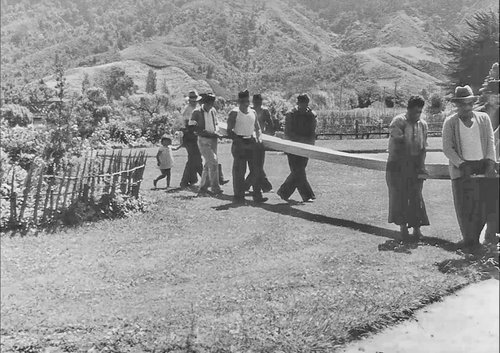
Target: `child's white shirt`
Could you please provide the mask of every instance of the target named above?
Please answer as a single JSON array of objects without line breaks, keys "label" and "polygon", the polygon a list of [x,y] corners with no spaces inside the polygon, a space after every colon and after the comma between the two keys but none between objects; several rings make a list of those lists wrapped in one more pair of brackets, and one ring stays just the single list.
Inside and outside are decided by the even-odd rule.
[{"label": "child's white shirt", "polygon": [[158,151],[158,159],[160,163],[158,167],[160,169],[168,169],[172,168],[174,161],[174,160],[172,151],[171,146],[164,147],[166,146],[161,146]]}]

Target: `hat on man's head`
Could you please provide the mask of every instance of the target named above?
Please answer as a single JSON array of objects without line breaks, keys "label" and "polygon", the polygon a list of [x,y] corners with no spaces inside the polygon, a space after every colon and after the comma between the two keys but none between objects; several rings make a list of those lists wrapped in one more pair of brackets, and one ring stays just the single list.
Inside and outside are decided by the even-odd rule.
[{"label": "hat on man's head", "polygon": [[308,95],[305,93],[301,94],[300,93],[297,97],[297,102],[300,102],[309,103],[310,100]]},{"label": "hat on man's head", "polygon": [[161,137],[160,141],[166,140],[170,140],[171,143],[172,141],[172,136],[167,134],[165,134]]},{"label": "hat on man's head", "polygon": [[200,102],[203,103],[211,103],[215,102],[216,97],[215,96],[213,93],[204,93],[200,94],[201,97]]},{"label": "hat on man's head", "polygon": [[253,101],[257,101],[262,102],[263,100],[263,99],[261,94],[254,94],[252,99]]},{"label": "hat on man's head", "polygon": [[250,98],[250,94],[248,90],[245,90],[238,93],[238,99],[248,99]]},{"label": "hat on man's head", "polygon": [[468,85],[464,85],[466,86],[460,86],[456,87],[454,95],[450,100],[450,101],[455,102],[475,102],[478,98],[479,97],[473,94],[472,88]]},{"label": "hat on man's head", "polygon": [[196,90],[193,90],[188,93],[188,97],[187,98],[191,101],[197,101],[201,100],[201,96],[199,96]]}]

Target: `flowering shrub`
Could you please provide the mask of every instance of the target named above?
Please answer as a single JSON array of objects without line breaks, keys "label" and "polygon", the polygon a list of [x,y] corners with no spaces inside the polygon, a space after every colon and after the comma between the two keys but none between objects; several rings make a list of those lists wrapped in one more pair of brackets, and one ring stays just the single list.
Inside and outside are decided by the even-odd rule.
[{"label": "flowering shrub", "polygon": [[164,134],[168,134],[171,133],[173,126],[173,122],[174,120],[170,114],[160,114],[155,116],[149,120],[147,128],[145,132],[145,136],[146,140],[155,143],[159,142],[161,138]]},{"label": "flowering shrub", "polygon": [[17,126],[12,128],[2,124],[0,127],[0,146],[2,149],[2,153],[5,153],[9,158],[11,163],[18,163],[23,169],[28,170],[35,158],[41,156],[48,142],[48,134],[45,130],[37,129],[32,126],[26,127],[21,127]]},{"label": "flowering shrub", "polygon": [[68,226],[75,226],[79,224],[105,219],[123,218],[138,212],[144,212],[147,210],[148,202],[141,197],[135,198],[119,193],[112,194],[105,194],[99,199],[86,202],[78,200],[60,214],[57,220]]},{"label": "flowering shrub", "polygon": [[133,142],[137,139],[142,136],[142,131],[136,127],[132,124],[122,120],[111,120],[110,123],[105,125],[105,126],[109,133],[110,140],[118,142],[124,144],[129,144]]},{"label": "flowering shrub", "polygon": [[4,104],[0,109],[0,120],[5,121],[10,127],[17,126],[26,126],[31,123],[33,118],[31,113],[28,108],[20,105],[14,104]]}]

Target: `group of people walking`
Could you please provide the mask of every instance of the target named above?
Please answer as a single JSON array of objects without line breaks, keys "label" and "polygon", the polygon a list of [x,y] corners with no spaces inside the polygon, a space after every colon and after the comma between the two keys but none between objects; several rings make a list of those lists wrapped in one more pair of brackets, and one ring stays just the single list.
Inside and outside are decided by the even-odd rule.
[{"label": "group of people walking", "polygon": [[[232,140],[231,152],[233,157],[232,175],[233,181],[234,202],[239,203],[245,202],[245,194],[252,188],[252,197],[255,202],[264,202],[269,200],[262,195],[272,190],[272,186],[264,171],[265,149],[262,143],[261,134],[273,135],[275,131],[269,110],[262,105],[263,99],[260,94],[255,94],[250,102],[250,93],[246,90],[238,93],[238,106],[230,111],[227,121],[227,129],[226,136]],[[222,194],[222,168],[218,161],[217,148],[218,140],[224,136],[219,135],[217,114],[214,106],[215,98],[214,94],[204,94],[198,95],[195,91],[191,91],[188,96],[189,102],[183,113],[185,124],[183,131],[183,140],[181,146],[185,147],[188,153],[188,158],[181,182],[181,187],[193,186],[197,181],[197,175],[202,176],[198,192],[211,194],[216,196]],[[286,114],[285,137],[293,141],[314,144],[315,139],[316,115],[309,107],[309,98],[305,93],[297,97],[297,106]],[[308,159],[303,157],[288,155],[291,173],[276,193],[284,200],[288,200],[292,193],[297,189],[304,201],[311,201],[316,198],[307,180],[305,171]],[[204,161],[202,165],[202,156]]]},{"label": "group of people walking", "polygon": [[[268,200],[262,194],[272,191],[272,186],[264,171],[265,149],[262,143],[261,134],[274,135],[275,129],[269,110],[262,105],[263,101],[261,94],[255,94],[250,102],[250,93],[246,90],[238,93],[238,106],[229,112],[226,136],[219,135],[217,113],[214,107],[216,97],[210,93],[198,95],[196,91],[188,92],[188,103],[183,112],[184,126],[182,130],[182,143],[176,147],[171,147],[172,139],[168,136],[162,137],[156,159],[161,173],[153,182],[155,189],[159,180],[167,177],[167,187],[170,187],[170,170],[173,163],[172,151],[184,147],[188,155],[180,185],[182,189],[195,185],[200,177],[199,194],[222,195],[221,185],[227,183],[222,174],[222,167],[218,160],[218,140],[224,136],[233,140],[231,150],[233,158],[232,176],[233,180],[234,202],[239,203],[245,202],[245,194],[250,191],[255,202],[264,202]],[[314,144],[316,136],[316,115],[309,107],[309,98],[305,93],[297,97],[297,106],[286,114],[285,137],[292,141]],[[290,174],[276,193],[284,200],[288,200],[296,189],[304,201],[313,201],[315,197],[306,175],[307,158],[288,154]]]},{"label": "group of people walking", "polygon": [[[449,172],[451,177],[454,203],[458,221],[463,238],[463,248],[472,250],[479,245],[479,236],[485,224],[487,225],[485,242],[496,242],[498,232],[498,184],[497,171],[498,149],[495,145],[494,127],[498,136],[498,100],[493,111],[493,119],[486,113],[473,110],[473,106],[477,99],[469,86],[456,88],[454,97],[450,100],[455,104],[456,113],[446,119],[443,126],[443,152],[449,160]],[[422,97],[412,96],[408,101],[406,113],[394,117],[390,125],[389,152],[386,169],[386,179],[389,195],[389,222],[399,225],[402,241],[418,240],[422,236],[421,227],[430,224],[422,194],[424,181],[428,175],[425,166],[428,127],[426,122],[420,119],[425,103]],[[238,92],[238,106],[230,111],[227,121],[227,137],[232,140],[231,152],[233,157],[232,171],[234,203],[245,203],[245,195],[251,187],[253,200],[260,203],[269,200],[262,194],[273,190],[264,170],[265,149],[262,143],[262,134],[274,134],[274,125],[269,112],[262,104],[263,100],[260,94],[254,95],[251,103],[249,91]],[[222,194],[221,184],[228,182],[222,177],[222,168],[218,161],[218,140],[224,136],[219,135],[217,113],[214,107],[215,99],[214,94],[201,94],[191,91],[188,96],[189,102],[183,113],[185,123],[181,145],[175,148],[186,147],[188,158],[181,181],[181,187],[193,186],[201,176],[199,192],[211,194],[216,196]],[[316,138],[316,114],[309,106],[308,94],[299,94],[295,107],[286,114],[285,125],[285,138],[291,141],[314,145]],[[306,170],[308,158],[287,153],[290,174],[276,192],[285,201],[297,190],[304,202],[313,201],[316,197],[307,179]],[[157,157],[160,168],[167,166],[159,157],[171,155],[170,140],[163,141]],[[170,183],[170,173],[162,169],[162,174],[154,183],[165,176]],[[498,98],[498,82],[494,94]],[[411,236],[409,228],[414,228]]]}]

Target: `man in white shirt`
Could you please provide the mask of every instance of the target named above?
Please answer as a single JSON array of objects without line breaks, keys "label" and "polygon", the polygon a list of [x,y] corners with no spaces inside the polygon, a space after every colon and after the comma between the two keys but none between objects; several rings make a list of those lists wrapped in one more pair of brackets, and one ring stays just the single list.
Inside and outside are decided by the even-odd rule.
[{"label": "man in white shirt", "polygon": [[[249,92],[246,90],[238,94],[238,108],[233,109],[229,114],[227,125],[228,136],[233,140],[231,151],[234,159],[233,166],[233,180],[234,200],[237,204],[245,201],[244,197],[245,193],[245,176],[247,163],[250,167],[250,173],[256,175],[260,175],[259,164],[256,156],[258,145],[262,141],[260,140],[261,130],[256,113],[253,109],[249,109],[250,103]],[[255,202],[266,202],[267,198],[262,197],[261,185],[258,178],[252,178],[253,198]]]},{"label": "man in white shirt", "polygon": [[218,123],[214,106],[215,98],[214,94],[203,94],[200,102],[201,106],[193,111],[191,118],[191,123],[195,125],[195,131],[198,136],[198,146],[205,163],[203,169],[200,185],[200,193],[207,192],[210,186],[213,194],[218,195],[222,194],[219,182],[219,174],[217,150],[218,138],[222,137],[218,133]]},{"label": "man in white shirt", "polygon": [[484,178],[470,178],[475,174],[483,174],[488,178],[496,177],[496,161],[493,132],[490,119],[486,113],[473,111],[473,105],[477,98],[469,86],[455,88],[455,96],[450,100],[456,104],[457,113],[447,118],[443,125],[443,151],[450,161],[449,167],[456,213],[463,239],[464,250],[472,251],[479,246],[479,236],[486,222],[490,205],[487,187]]}]

